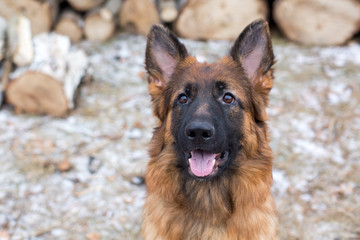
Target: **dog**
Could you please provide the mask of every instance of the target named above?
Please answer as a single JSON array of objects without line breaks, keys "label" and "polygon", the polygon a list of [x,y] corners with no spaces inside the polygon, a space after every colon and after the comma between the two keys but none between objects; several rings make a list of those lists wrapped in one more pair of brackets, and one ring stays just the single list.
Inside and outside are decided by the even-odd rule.
[{"label": "dog", "polygon": [[148,87],[152,102],[153,112],[159,121],[154,131],[149,150],[150,159],[145,178],[147,193],[146,201],[143,209],[142,234],[145,240],[189,240],[206,239],[227,240],[242,239],[246,240],[277,239],[278,219],[270,189],[272,182],[272,153],[268,144],[269,138],[266,121],[268,117],[266,111],[269,93],[273,85],[273,66],[275,62],[267,21],[257,20],[245,28],[233,44],[229,54],[218,61],[210,64],[198,62],[196,58],[188,54],[187,49],[172,32],[159,25],[154,25],[148,35],[146,49],[145,64],[148,75]]}]

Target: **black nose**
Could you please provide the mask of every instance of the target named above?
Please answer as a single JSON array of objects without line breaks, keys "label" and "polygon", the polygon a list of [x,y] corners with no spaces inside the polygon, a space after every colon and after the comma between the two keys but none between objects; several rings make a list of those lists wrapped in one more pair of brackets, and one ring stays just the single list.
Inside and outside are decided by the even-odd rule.
[{"label": "black nose", "polygon": [[185,129],[185,133],[188,139],[197,141],[202,142],[211,138],[212,138],[215,132],[215,129],[213,125],[207,122],[192,122],[188,124]]}]

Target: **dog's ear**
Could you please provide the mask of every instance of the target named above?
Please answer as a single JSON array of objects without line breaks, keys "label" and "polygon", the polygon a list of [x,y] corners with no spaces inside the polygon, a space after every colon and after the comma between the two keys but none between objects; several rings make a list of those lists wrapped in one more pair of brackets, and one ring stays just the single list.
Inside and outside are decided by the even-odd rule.
[{"label": "dog's ear", "polygon": [[233,59],[240,64],[246,73],[252,85],[257,93],[253,96],[255,117],[257,121],[263,121],[267,120],[267,115],[265,109],[268,104],[268,95],[273,85],[272,65],[275,63],[270,36],[269,28],[267,22],[261,19],[253,22],[245,28],[235,42],[231,50],[230,54]]},{"label": "dog's ear", "polygon": [[148,82],[149,80],[149,91],[154,100],[161,92],[164,87],[169,81],[178,63],[185,58],[188,54],[186,49],[184,45],[180,43],[176,36],[172,33],[163,27],[159,25],[153,25],[148,35],[146,50],[146,57],[145,61],[146,69],[149,75]]}]

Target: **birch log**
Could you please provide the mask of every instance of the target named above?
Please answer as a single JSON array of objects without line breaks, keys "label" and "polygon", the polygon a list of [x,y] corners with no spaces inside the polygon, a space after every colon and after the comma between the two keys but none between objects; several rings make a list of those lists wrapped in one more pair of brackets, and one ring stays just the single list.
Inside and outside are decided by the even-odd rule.
[{"label": "birch log", "polygon": [[188,0],[181,11],[175,23],[175,30],[182,37],[194,39],[227,39],[234,40],[239,34],[248,24],[254,20],[261,18],[265,19],[268,14],[268,8],[265,0],[221,0],[223,1],[215,0]]},{"label": "birch log", "polygon": [[13,17],[21,14],[28,18],[31,22],[32,34],[35,35],[44,32],[49,32],[57,16],[58,10],[58,0],[0,0],[0,16],[4,17],[5,19],[9,20]]},{"label": "birch log", "polygon": [[7,27],[7,23],[4,18],[0,17],[0,62],[5,56],[5,50]]},{"label": "birch log", "polygon": [[70,40],[68,37],[54,33],[48,34],[43,33],[34,38],[34,60],[30,66],[17,68],[10,76],[11,81],[8,86],[6,94],[6,99],[8,103],[14,106],[17,112],[26,112],[34,114],[49,114],[55,116],[64,116],[69,110],[74,108],[74,98],[75,92],[81,80],[81,77],[85,74],[88,63],[87,58],[83,50],[72,50]]},{"label": "birch log", "polygon": [[0,17],[0,61],[4,60],[2,64],[0,64],[0,80],[1,78],[0,85],[0,108],[3,106],[5,93],[7,87],[9,74],[11,71],[12,67],[12,63],[9,56],[9,49],[7,46],[8,43],[7,38],[7,23],[4,19]]},{"label": "birch log", "polygon": [[98,41],[100,42],[105,41],[112,37],[115,31],[116,25],[116,18],[121,6],[122,2],[121,0],[108,0],[103,7],[95,9],[88,13],[85,19],[84,32],[87,39],[91,41]]},{"label": "birch log", "polygon": [[32,38],[31,29],[31,25],[29,19],[23,16],[19,16],[11,19],[8,26],[8,42],[7,46],[9,49],[9,55],[13,62],[18,66],[22,66],[30,64],[32,62],[34,53],[33,52]]},{"label": "birch log", "polygon": [[67,9],[62,12],[56,25],[54,31],[60,34],[61,34],[65,35],[69,37],[71,41],[75,43],[80,41],[82,39],[83,33],[83,26],[84,24],[81,16],[74,11],[71,10],[71,9]]},{"label": "birch log", "polygon": [[4,102],[4,98],[8,83],[9,79],[9,75],[12,70],[13,65],[10,59],[6,54],[4,63],[3,63],[1,67],[2,67],[0,75],[1,77],[0,90],[0,108],[1,108]]},{"label": "birch log", "polygon": [[67,0],[71,7],[79,11],[87,11],[96,7],[100,6],[106,0]]},{"label": "birch log", "polygon": [[360,0],[277,0],[274,4],[274,11],[273,15],[275,21],[285,36],[294,41],[305,44],[324,45],[339,45],[344,43],[351,38],[354,34],[360,30]]},{"label": "birch log", "polygon": [[178,14],[177,4],[175,0],[158,0],[158,5],[160,16],[161,21],[168,23],[172,22],[177,18]]},{"label": "birch log", "polygon": [[159,15],[155,5],[153,1],[149,0],[126,0],[123,4],[120,11],[119,16],[119,23],[122,29],[129,32],[142,34],[145,35],[149,32],[152,25],[160,22]]}]

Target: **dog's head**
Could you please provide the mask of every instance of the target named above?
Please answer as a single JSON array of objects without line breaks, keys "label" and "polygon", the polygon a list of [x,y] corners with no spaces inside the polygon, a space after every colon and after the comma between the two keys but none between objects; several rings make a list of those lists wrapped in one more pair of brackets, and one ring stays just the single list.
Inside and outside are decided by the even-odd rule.
[{"label": "dog's head", "polygon": [[179,155],[178,164],[186,173],[198,180],[210,179],[219,176],[225,171],[231,171],[239,164],[235,158],[240,155],[247,156],[257,154],[261,140],[266,138],[266,126],[263,122],[267,120],[266,108],[268,104],[268,95],[273,85],[272,66],[275,62],[267,23],[261,19],[250,24],[240,35],[232,47],[230,53],[219,61],[211,64],[198,62],[195,57],[189,55],[184,45],[177,39],[175,35],[159,25],[154,25],[148,36],[146,52],[146,66],[149,76],[149,90],[153,103],[153,112],[159,119],[162,125],[172,136],[167,136],[175,147]]}]

